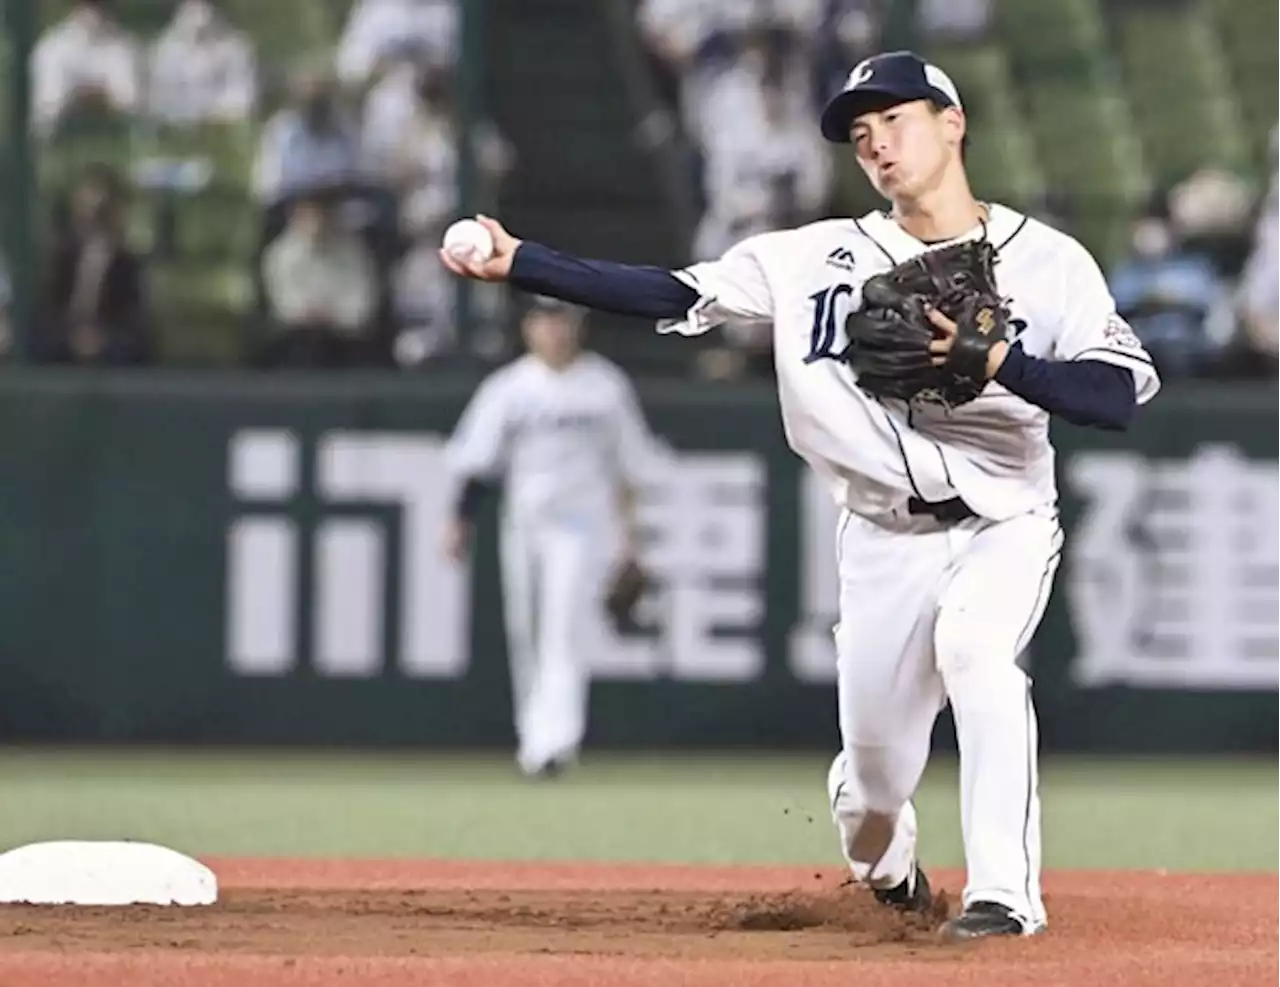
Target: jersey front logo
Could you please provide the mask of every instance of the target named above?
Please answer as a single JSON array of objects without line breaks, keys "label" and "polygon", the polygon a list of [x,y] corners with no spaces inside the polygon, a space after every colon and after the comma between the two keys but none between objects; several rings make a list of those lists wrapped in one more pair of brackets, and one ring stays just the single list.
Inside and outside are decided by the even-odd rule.
[{"label": "jersey front logo", "polygon": [[535,410],[515,419],[512,423],[512,433],[527,435],[532,433],[549,434],[547,433],[582,432],[603,429],[605,422],[605,415],[587,410],[574,411],[570,410]]},{"label": "jersey front logo", "polygon": [[844,334],[844,322],[848,315],[854,290],[852,284],[840,283],[809,296],[814,305],[810,334],[810,347],[803,363],[810,364],[822,359],[844,360],[847,343]]}]

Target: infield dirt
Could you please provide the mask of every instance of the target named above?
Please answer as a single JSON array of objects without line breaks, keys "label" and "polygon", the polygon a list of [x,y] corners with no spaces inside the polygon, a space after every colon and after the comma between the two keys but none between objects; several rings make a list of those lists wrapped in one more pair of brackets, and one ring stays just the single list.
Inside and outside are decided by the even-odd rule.
[{"label": "infield dirt", "polygon": [[[906,987],[910,984],[1063,987],[1166,987],[1274,984],[1278,959],[1277,875],[1209,875],[1096,872],[1052,872],[1045,883],[1051,930],[1032,939],[955,946],[938,943],[933,931],[948,902],[931,918],[905,918],[879,906],[864,892],[842,886],[838,870],[386,861],[214,859],[206,861],[220,877],[220,902],[206,909],[0,907],[0,986],[125,985],[132,987],[315,987],[332,984],[407,987],[419,985],[581,987],[748,987],[752,985]],[[961,875],[945,871],[932,876],[954,904]]]}]

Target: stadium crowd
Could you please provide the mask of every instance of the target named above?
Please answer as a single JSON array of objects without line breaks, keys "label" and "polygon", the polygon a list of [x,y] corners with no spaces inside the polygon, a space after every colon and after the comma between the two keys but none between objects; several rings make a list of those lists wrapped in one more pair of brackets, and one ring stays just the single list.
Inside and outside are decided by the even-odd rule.
[{"label": "stadium crowd", "polygon": [[[287,69],[279,94],[267,92],[253,42],[214,0],[179,0],[164,31],[147,42],[118,22],[108,0],[78,0],[71,12],[42,36],[33,56],[33,123],[44,140],[54,142],[82,116],[114,115],[159,126],[214,127],[262,118],[250,183],[261,217],[256,285],[259,311],[267,328],[250,360],[266,366],[351,366],[419,361],[454,346],[454,291],[435,253],[444,228],[458,214],[458,134],[452,86],[458,36],[458,9],[453,0],[360,0],[353,4],[337,49]],[[148,360],[148,305],[137,274],[141,260],[127,243],[128,175],[93,164],[82,171],[57,228],[34,353],[48,360],[83,362],[136,362]],[[492,126],[480,125],[469,132],[482,171],[495,180],[511,168],[511,150]]]},{"label": "stadium crowd", "polygon": [[[263,328],[246,359],[259,366],[415,365],[456,350],[455,287],[435,256],[443,228],[459,213],[459,145],[465,140],[477,161],[485,200],[494,204],[519,155],[490,120],[462,128],[454,105],[461,16],[456,0],[354,0],[336,48],[286,71],[261,63],[254,41],[215,0],[178,0],[159,35],[141,38],[118,19],[109,0],[76,0],[68,14],[45,30],[33,54],[31,123],[40,142],[54,145],[79,117],[104,115],[171,129],[256,123],[250,183],[258,214],[252,278],[256,316]],[[637,0],[636,31],[671,128],[693,149],[700,218],[690,252],[695,259],[714,257],[743,236],[824,217],[837,209],[834,160],[815,129],[816,108],[858,60],[882,47],[888,4],[873,0]],[[1170,375],[1274,373],[1277,348],[1277,210],[1273,130],[1271,184],[1261,195],[1242,177],[1208,167],[1157,193],[1132,227],[1131,250],[1109,273],[1119,307]],[[156,359],[146,253],[131,244],[129,214],[138,177],[92,161],[77,171],[68,197],[51,218],[33,356],[52,363],[147,363]],[[957,45],[984,36],[992,16],[992,0],[920,0],[915,9],[917,36]],[[770,372],[767,333],[736,326],[699,363],[701,373],[720,377]],[[476,298],[484,321],[502,322],[507,298],[483,287]],[[179,168],[166,173],[171,186],[195,180]],[[1050,223],[1062,220],[1048,204],[1036,214]]]}]

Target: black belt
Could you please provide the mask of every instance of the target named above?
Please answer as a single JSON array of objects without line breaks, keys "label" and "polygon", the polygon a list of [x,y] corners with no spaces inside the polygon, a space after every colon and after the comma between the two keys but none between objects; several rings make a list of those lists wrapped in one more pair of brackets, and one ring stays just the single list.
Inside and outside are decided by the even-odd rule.
[{"label": "black belt", "polygon": [[917,516],[930,516],[941,522],[952,523],[957,523],[977,516],[973,510],[959,497],[944,501],[936,502],[929,502],[912,496],[908,502],[908,513]]}]

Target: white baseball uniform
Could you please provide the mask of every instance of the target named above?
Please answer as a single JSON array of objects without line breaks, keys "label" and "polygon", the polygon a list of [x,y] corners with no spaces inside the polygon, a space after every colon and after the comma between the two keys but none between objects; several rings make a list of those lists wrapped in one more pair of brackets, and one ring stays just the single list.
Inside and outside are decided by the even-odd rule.
[{"label": "white baseball uniform", "polygon": [[652,444],[632,387],[620,368],[598,354],[584,352],[559,371],[530,353],[494,372],[484,381],[465,410],[449,446],[450,467],[456,479],[504,479],[500,547],[505,618],[520,766],[527,772],[575,757],[586,730],[590,652],[602,642],[603,598],[620,543],[618,508],[620,485],[635,486],[646,467]]},{"label": "white baseball uniform", "polygon": [[[1039,886],[1040,841],[1035,718],[1028,677],[1017,661],[1042,617],[1062,548],[1048,414],[992,381],[978,400],[954,410],[871,398],[856,387],[852,371],[840,360],[846,315],[859,305],[864,280],[935,246],[913,238],[887,215],[876,211],[858,220],[831,220],[746,239],[719,259],[674,273],[702,296],[682,321],[659,323],[659,330],[698,335],[730,318],[772,321],[781,409],[788,443],[825,480],[842,509],[836,534],[841,607],[835,637],[842,750],[830,769],[829,790],[843,851],[856,875],[875,887],[893,887],[908,877],[915,857],[916,819],[910,802],[927,760],[934,720],[949,699],[961,756],[961,805],[968,876],[963,901],[988,900],[1009,906],[1029,932],[1046,922]],[[1139,403],[1151,399],[1160,385],[1150,359],[1116,311],[1102,273],[1085,248],[1065,234],[1000,205],[991,205],[990,220],[959,239],[987,236],[999,249],[998,288],[1010,300],[1011,330],[1028,355],[1053,360],[1100,360],[1132,371]],[[979,516],[948,523],[907,511],[910,499],[936,503],[961,499]]]}]

